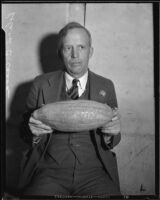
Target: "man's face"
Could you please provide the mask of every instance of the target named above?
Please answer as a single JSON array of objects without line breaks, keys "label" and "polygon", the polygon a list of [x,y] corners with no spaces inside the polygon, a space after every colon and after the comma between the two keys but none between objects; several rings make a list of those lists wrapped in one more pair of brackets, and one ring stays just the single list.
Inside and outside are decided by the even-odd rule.
[{"label": "man's face", "polygon": [[86,32],[86,31],[81,28],[75,28],[70,30],[69,30],[67,34],[64,38],[63,41],[62,50],[61,52],[63,61],[67,71],[69,74],[76,78],[83,76],[88,69],[88,65],[89,59],[92,55],[93,51],[93,49],[89,44],[89,37]]}]

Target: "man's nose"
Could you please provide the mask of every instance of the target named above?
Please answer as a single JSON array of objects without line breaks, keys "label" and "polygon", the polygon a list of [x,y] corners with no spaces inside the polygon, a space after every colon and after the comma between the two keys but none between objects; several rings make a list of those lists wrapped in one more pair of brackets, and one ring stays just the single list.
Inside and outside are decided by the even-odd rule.
[{"label": "man's nose", "polygon": [[77,48],[73,48],[72,51],[72,56],[73,58],[77,58],[79,54],[78,49]]}]

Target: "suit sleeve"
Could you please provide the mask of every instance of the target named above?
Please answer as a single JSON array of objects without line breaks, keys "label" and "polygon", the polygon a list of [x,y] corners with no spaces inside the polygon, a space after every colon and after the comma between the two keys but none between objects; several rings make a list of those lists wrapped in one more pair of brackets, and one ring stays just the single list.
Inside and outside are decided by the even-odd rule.
[{"label": "suit sleeve", "polygon": [[36,77],[35,80],[33,82],[31,87],[27,98],[25,107],[25,111],[22,117],[22,123],[20,125],[20,135],[21,137],[24,141],[26,143],[30,146],[33,146],[34,141],[35,143],[41,139],[38,137],[33,136],[32,132],[30,130],[28,125],[29,119],[33,111],[37,109],[38,90],[38,87],[36,83]]},{"label": "suit sleeve", "polygon": [[[106,87],[107,87],[108,94],[107,97],[107,103],[112,109],[117,108],[118,108],[118,105],[116,95],[115,89],[114,85],[112,81],[109,81],[109,82]],[[107,148],[110,149],[111,149],[119,143],[121,139],[121,133],[118,133],[120,134],[110,137],[110,138],[104,134],[104,140]]]}]

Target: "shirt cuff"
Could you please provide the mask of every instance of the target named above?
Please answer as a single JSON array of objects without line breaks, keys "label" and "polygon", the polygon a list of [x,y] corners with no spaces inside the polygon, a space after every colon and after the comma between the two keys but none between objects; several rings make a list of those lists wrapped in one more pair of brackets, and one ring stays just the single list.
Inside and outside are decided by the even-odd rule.
[{"label": "shirt cuff", "polygon": [[33,146],[39,143],[41,139],[41,137],[39,136],[33,136],[32,140],[32,144]]},{"label": "shirt cuff", "polygon": [[103,138],[104,136],[104,140],[105,144],[108,149],[112,149],[113,147],[113,140],[114,136],[108,136],[104,135]]},{"label": "shirt cuff", "polygon": [[110,144],[112,141],[112,137],[114,136],[108,136],[104,135],[104,140],[106,144]]}]

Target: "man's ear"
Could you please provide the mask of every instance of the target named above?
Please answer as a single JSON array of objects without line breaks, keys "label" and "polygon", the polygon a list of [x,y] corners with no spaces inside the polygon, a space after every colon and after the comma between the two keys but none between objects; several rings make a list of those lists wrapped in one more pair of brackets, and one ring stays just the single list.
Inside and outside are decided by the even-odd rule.
[{"label": "man's ear", "polygon": [[94,51],[93,47],[90,47],[90,51],[89,58],[91,58],[93,54],[93,50]]}]

